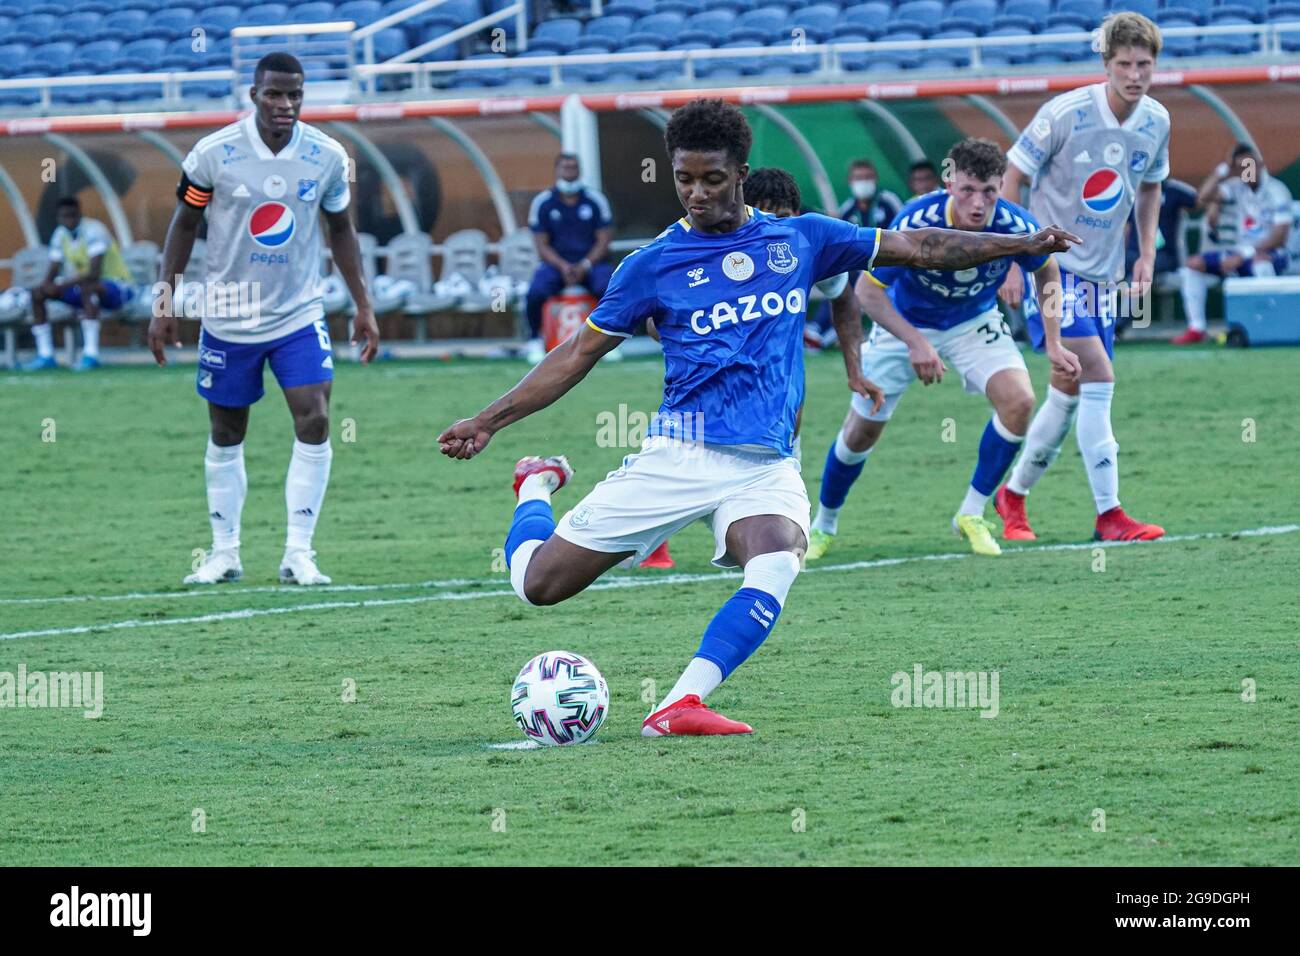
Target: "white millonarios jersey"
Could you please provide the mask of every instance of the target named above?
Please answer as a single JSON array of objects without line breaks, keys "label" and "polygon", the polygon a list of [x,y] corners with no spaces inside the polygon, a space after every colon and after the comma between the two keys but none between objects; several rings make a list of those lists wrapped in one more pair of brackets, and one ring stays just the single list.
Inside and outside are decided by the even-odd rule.
[{"label": "white millonarios jersey", "polygon": [[197,192],[191,205],[206,205],[208,224],[203,325],[210,334],[227,342],[258,343],[282,337],[323,318],[321,278],[322,250],[319,219],[321,210],[340,213],[351,201],[348,183],[349,158],[340,143],[303,121],[295,124],[289,143],[278,153],[272,153],[259,134],[252,114],[200,140],[185,159],[182,168]]},{"label": "white millonarios jersey", "polygon": [[1125,226],[1140,183],[1162,182],[1169,174],[1168,148],[1171,122],[1165,107],[1146,95],[1124,123],[1118,123],[1107,101],[1105,82],[1061,94],[1044,104],[1008,154],[1008,160],[1033,179],[1028,208],[1041,224],[1055,224],[1078,234],[1084,242],[1057,256],[1062,268],[1092,282],[1117,281],[1124,277]]},{"label": "white millonarios jersey", "polygon": [[1276,225],[1290,224],[1292,220],[1290,192],[1284,184],[1261,169],[1258,173],[1259,180],[1255,188],[1235,176],[1220,184],[1219,194],[1222,204],[1217,227],[1218,238],[1221,245],[1230,246],[1239,244],[1253,246],[1263,241]]}]

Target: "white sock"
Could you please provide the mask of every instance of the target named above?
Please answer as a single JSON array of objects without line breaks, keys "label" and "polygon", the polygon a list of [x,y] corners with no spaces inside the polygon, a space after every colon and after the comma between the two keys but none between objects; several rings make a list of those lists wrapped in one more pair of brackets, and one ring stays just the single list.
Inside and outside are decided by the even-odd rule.
[{"label": "white sock", "polygon": [[1080,397],[1069,395],[1049,385],[1046,400],[1035,415],[1025,439],[1023,449],[1013,469],[1011,477],[1007,484],[1009,489],[1016,494],[1026,495],[1058,455],[1073,422]]},{"label": "white sock", "polygon": [[83,356],[94,358],[98,358],[99,354],[100,320],[83,318],[80,322],[83,336]]},{"label": "white sock", "polygon": [[315,445],[304,443],[295,439],[292,456],[286,479],[285,494],[288,513],[288,529],[286,539],[286,551],[309,550],[328,482],[332,457],[332,449],[328,437],[323,443]]},{"label": "white sock", "polygon": [[553,472],[547,471],[532,474],[525,478],[520,487],[518,497],[518,503],[534,500],[541,500],[549,504],[558,479]]},{"label": "white sock", "polygon": [[656,712],[690,694],[695,694],[702,700],[722,683],[723,675],[717,664],[704,658],[693,657],[670,692],[655,708]]},{"label": "white sock", "polygon": [[1180,269],[1182,298],[1189,329],[1204,332],[1206,328],[1206,304],[1211,277],[1204,273],[1185,266]]},{"label": "white sock", "polygon": [[529,539],[521,543],[510,557],[510,570],[511,584],[518,597],[531,606],[532,602],[526,596],[524,587],[528,565],[535,551],[545,542],[539,539]]},{"label": "white sock", "polygon": [[968,486],[965,497],[958,511],[958,515],[983,515],[989,496],[979,492],[972,486]]},{"label": "white sock", "polygon": [[842,463],[850,465],[865,462],[871,451],[871,447],[861,452],[856,452],[849,448],[845,441],[842,428],[835,440],[835,456]]},{"label": "white sock", "polygon": [[240,520],[247,489],[247,482],[242,444],[230,446],[216,446],[209,437],[205,459],[205,476],[209,514],[213,537],[212,551],[239,550],[240,544]]},{"label": "white sock", "polygon": [[52,325],[47,322],[32,326],[32,332],[36,344],[38,356],[43,359],[54,358],[54,348],[52,330]]},{"label": "white sock", "polygon": [[1081,384],[1077,439],[1099,514],[1119,506],[1118,489],[1118,446],[1113,436],[1110,413],[1114,387],[1114,382],[1095,382]]}]

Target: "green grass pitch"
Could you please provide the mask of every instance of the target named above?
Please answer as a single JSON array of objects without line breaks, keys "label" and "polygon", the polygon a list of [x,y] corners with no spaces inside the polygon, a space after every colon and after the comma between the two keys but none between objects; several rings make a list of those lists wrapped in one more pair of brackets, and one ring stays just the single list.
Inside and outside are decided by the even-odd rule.
[{"label": "green grass pitch", "polygon": [[[514,383],[521,363],[407,362],[339,369],[333,412],[334,472],[316,540],[322,568],[349,591],[275,588],[291,424],[272,380],[250,426],[243,583],[190,594],[179,586],[196,548],[208,545],[201,462],[207,418],[188,369],[115,368],[94,375],[0,376],[0,671],[103,671],[104,715],[90,720],[74,709],[0,708],[0,864],[1300,864],[1300,644],[1300,533],[1232,534],[1300,521],[1297,350],[1220,351],[1121,345],[1115,419],[1125,507],[1186,540],[1092,550],[1090,496],[1073,442],[1030,499],[1038,546],[991,559],[925,560],[964,550],[947,526],[968,480],[988,406],[952,380],[907,394],[851,497],[826,566],[904,557],[901,563],[802,574],[772,637],[709,701],[758,730],[751,738],[642,740],[649,680],[665,691],[693,652],[707,620],[738,584],[732,577],[665,581],[666,571],[613,572],[647,586],[591,591],[553,609],[528,609],[510,594],[499,553],[511,509],[510,468],[523,453],[567,453],[579,472],[556,506],[566,509],[627,452],[598,443],[603,416],[656,407],[662,371],[657,359],[603,365],[558,405],[503,433],[472,463],[441,459],[432,437]],[[519,739],[507,705],[512,678],[530,655],[561,647],[591,656],[611,685],[611,716],[591,746],[534,751],[489,749]],[[969,708],[894,708],[891,675],[924,669],[999,673],[999,714],[990,720]],[[803,469],[814,500],[823,457],[848,402],[839,355],[810,358]],[[679,574],[710,575],[710,536],[697,525],[672,541]],[[1041,399],[1046,364],[1029,359]]]}]

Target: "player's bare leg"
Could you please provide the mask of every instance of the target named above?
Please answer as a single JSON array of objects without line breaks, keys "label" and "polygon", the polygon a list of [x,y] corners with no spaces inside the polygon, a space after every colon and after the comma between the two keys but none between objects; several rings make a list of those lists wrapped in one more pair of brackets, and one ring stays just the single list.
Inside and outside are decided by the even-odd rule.
[{"label": "player's bare leg", "polygon": [[1002,551],[993,536],[991,526],[984,517],[986,503],[993,494],[1022,446],[1034,406],[1034,397],[1028,373],[1022,368],[1004,368],[991,376],[984,390],[994,411],[982,434],[975,468],[965,496],[952,523],[955,532],[969,541],[975,554],[997,557]]},{"label": "player's bare leg", "polygon": [[[823,472],[817,513],[812,523],[807,555],[808,560],[818,560],[828,551],[838,530],[838,516],[852,485],[861,473],[871,450],[879,439],[888,421],[867,419],[850,408],[832,446],[828,452]],[[897,398],[891,395],[885,407],[891,409]]]},{"label": "player's bare leg", "polygon": [[320,572],[315,563],[315,553],[311,548],[313,534],[319,517],[328,483],[333,451],[329,441],[329,403],[332,382],[325,381],[284,389],[284,395],[293,418],[295,441],[286,480],[285,492],[288,521],[285,549],[279,572],[280,582],[304,585],[329,584],[331,579]]},{"label": "player's bare leg", "polygon": [[794,521],[782,515],[755,515],[732,522],[725,535],[727,553],[746,572],[742,586],[718,611],[706,630],[697,653],[674,686],[652,714],[643,721],[643,737],[717,735],[753,733],[750,725],[721,716],[705,706],[702,700],[759,647],[777,621],[807,546],[802,528]]},{"label": "player's bare leg", "polygon": [[244,463],[243,443],[249,421],[249,409],[229,407],[209,403],[210,433],[205,459],[205,479],[213,545],[198,567],[183,582],[187,584],[212,584],[235,581],[242,579],[242,568],[239,557],[241,513],[247,490],[247,481]]}]

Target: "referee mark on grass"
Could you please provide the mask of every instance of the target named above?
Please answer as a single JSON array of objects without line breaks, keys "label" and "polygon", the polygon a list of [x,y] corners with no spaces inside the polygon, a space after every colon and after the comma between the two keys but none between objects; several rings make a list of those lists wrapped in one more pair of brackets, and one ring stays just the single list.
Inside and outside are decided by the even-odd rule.
[{"label": "referee mark on grass", "polygon": [[[0,640],[99,633],[144,628],[243,620],[267,616],[362,608],[385,607],[508,596],[515,595],[512,589],[483,589],[484,581],[452,579],[456,584],[481,585],[478,589],[466,591],[443,591],[433,594],[399,598],[377,598],[318,602],[274,608],[250,608],[168,619],[132,619],[100,624],[0,633]],[[1154,542],[1095,542],[1030,546],[1003,549],[1005,554],[1075,551],[1103,547],[1125,547],[1137,544],[1154,546],[1204,540],[1284,535],[1300,531],[1300,524],[1286,524],[1225,533],[1217,532],[1167,536]],[[647,577],[628,575],[599,580],[587,590],[651,587],[742,578],[740,570]],[[974,557],[970,552],[961,552],[878,559],[807,568],[803,573],[830,573],[862,570],[933,561],[965,560]],[[411,584],[340,586],[350,590],[412,589],[449,585],[450,581]],[[241,589],[237,594],[285,590],[278,588]],[[129,599],[130,595],[71,600]],[[158,597],[195,592],[160,592]],[[18,599],[36,602],[41,599]]]}]

